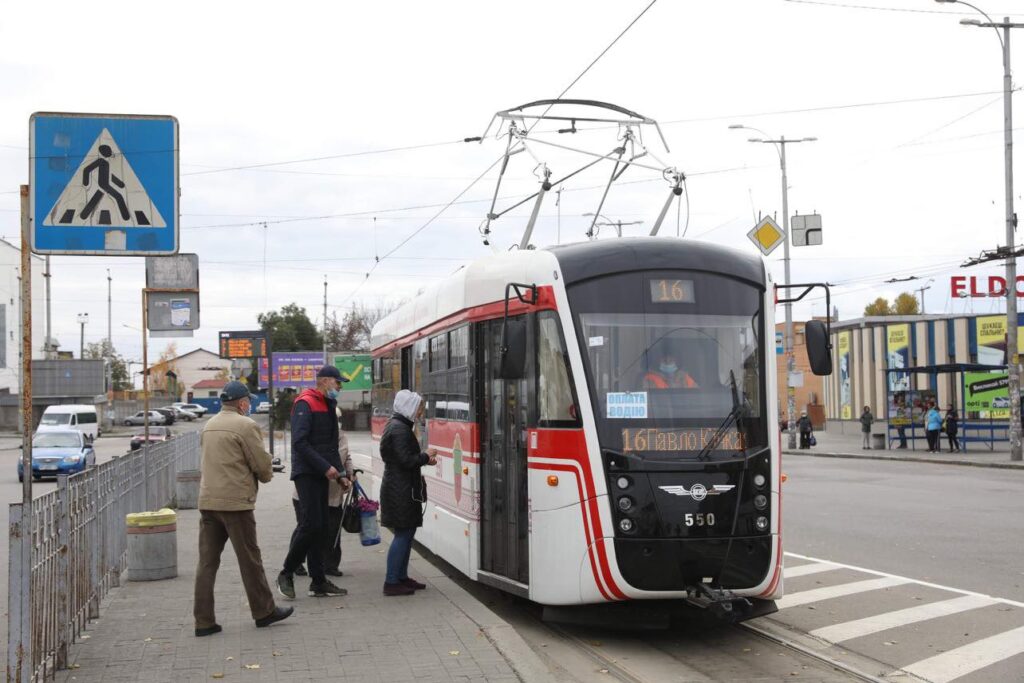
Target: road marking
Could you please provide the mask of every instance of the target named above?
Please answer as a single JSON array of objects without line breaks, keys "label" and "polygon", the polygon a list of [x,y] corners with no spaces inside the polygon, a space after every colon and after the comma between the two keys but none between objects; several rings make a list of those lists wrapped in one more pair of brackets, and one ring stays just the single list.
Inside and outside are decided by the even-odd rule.
[{"label": "road marking", "polygon": [[775,603],[779,610],[829,599],[910,583],[912,580],[896,577],[883,577],[807,590],[786,595]]},{"label": "road marking", "polygon": [[813,563],[792,567],[784,567],[784,578],[787,579],[834,570],[840,567],[831,563]]},{"label": "road marking", "polygon": [[995,600],[980,596],[968,595],[952,599],[926,604],[820,628],[810,632],[811,635],[833,643],[837,643],[890,629],[983,607],[999,603]]},{"label": "road marking", "polygon": [[988,598],[1003,604],[1017,607],[1024,608],[1024,602],[1016,601],[992,596],[976,592],[964,590],[943,585],[919,580],[852,565],[786,552],[785,556],[808,561],[822,563],[830,563],[839,568],[846,568],[881,577],[890,577],[895,578],[918,585],[934,588],[960,594]]},{"label": "road marking", "polygon": [[945,652],[904,667],[904,671],[934,683],[947,683],[977,670],[1024,652],[1024,627],[1020,627]]}]

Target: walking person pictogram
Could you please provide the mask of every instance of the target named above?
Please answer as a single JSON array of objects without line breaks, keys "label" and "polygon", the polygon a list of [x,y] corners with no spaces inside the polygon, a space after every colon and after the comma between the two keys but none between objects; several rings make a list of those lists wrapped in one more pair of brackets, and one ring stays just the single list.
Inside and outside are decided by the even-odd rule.
[{"label": "walking person pictogram", "polygon": [[129,220],[130,215],[126,200],[122,194],[111,186],[111,182],[120,188],[125,189],[125,183],[119,178],[111,173],[108,158],[113,154],[110,146],[104,144],[97,147],[101,156],[93,161],[83,169],[83,186],[89,187],[90,177],[95,169],[98,189],[92,196],[80,214],[80,219],[87,220],[93,213],[105,194],[113,199],[116,203],[123,220]]}]

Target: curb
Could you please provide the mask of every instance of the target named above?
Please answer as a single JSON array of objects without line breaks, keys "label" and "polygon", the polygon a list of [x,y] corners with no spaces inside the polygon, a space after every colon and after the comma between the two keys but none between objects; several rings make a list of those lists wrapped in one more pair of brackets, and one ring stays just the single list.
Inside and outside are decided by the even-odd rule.
[{"label": "curb", "polygon": [[554,683],[555,678],[539,656],[515,629],[512,625],[503,619],[450,578],[424,554],[418,543],[414,543],[414,561],[421,563],[423,578],[476,625],[484,636],[507,662],[521,680],[527,683]]},{"label": "curb", "polygon": [[916,462],[936,464],[965,466],[1016,470],[1024,469],[1024,463],[1020,464],[1009,462],[985,462],[962,460],[951,460],[925,457],[907,456],[888,456],[833,452],[805,452],[782,450],[782,454],[806,457],[817,457],[851,459],[858,459],[879,460],[893,462]]}]

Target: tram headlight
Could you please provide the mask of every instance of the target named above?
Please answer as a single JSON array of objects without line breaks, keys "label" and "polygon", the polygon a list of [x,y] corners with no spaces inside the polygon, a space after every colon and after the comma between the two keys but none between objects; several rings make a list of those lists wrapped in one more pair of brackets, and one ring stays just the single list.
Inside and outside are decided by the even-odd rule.
[{"label": "tram headlight", "polygon": [[628,496],[624,496],[618,499],[618,506],[621,512],[628,512],[633,508],[634,504],[633,500]]},{"label": "tram headlight", "polygon": [[620,530],[627,533],[632,532],[634,528],[634,522],[628,518],[620,520],[619,525]]},{"label": "tram headlight", "polygon": [[753,503],[755,507],[759,510],[763,510],[767,507],[768,501],[767,497],[763,494],[759,494],[754,497]]},{"label": "tram headlight", "polygon": [[625,489],[629,487],[631,483],[630,479],[624,476],[617,477],[616,484],[619,489]]},{"label": "tram headlight", "polygon": [[759,473],[754,475],[753,482],[756,488],[760,489],[764,487],[767,481],[765,475]]},{"label": "tram headlight", "polygon": [[755,525],[757,530],[762,532],[767,530],[769,525],[769,521],[767,517],[763,516],[758,516],[755,521]]}]

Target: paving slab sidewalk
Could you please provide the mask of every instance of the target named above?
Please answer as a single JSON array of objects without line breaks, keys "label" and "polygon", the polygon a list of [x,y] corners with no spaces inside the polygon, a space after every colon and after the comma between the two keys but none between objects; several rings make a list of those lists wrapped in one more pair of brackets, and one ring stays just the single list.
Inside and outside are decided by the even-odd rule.
[{"label": "paving slab sidewalk", "polygon": [[[945,435],[942,435],[941,444],[943,449],[941,453],[927,453],[920,442],[917,449],[888,449],[870,450],[862,449],[861,434],[842,434],[823,431],[814,433],[818,445],[806,450],[784,448],[783,453],[787,455],[905,461],[1012,469],[1024,469],[1024,462],[1011,461],[1009,451],[1005,443],[997,443],[995,450],[989,450],[986,444],[971,443],[968,451],[949,453]],[[785,445],[787,436],[783,433],[783,442]]]},{"label": "paving slab sidewalk", "polygon": [[[346,576],[333,580],[350,592],[342,598],[306,598],[308,577],[296,577],[297,600],[289,602],[280,597],[278,603],[296,607],[293,617],[267,628],[256,629],[249,611],[234,554],[229,543],[223,555],[216,588],[217,618],[224,632],[199,639],[193,635],[192,594],[197,556],[198,510],[181,510],[178,515],[178,578],[152,582],[122,582],[101,606],[101,615],[71,649],[69,660],[73,668],[58,672],[57,682],[143,681],[150,683],[222,680],[259,681],[551,681],[547,668],[514,629],[414,552],[410,574],[429,586],[412,597],[383,597],[382,588],[388,533],[378,546],[362,547],[356,535],[344,534],[342,568]],[[271,484],[261,487],[257,510],[257,528],[265,567],[272,587],[294,525],[290,483],[286,474],[276,474]]]}]

